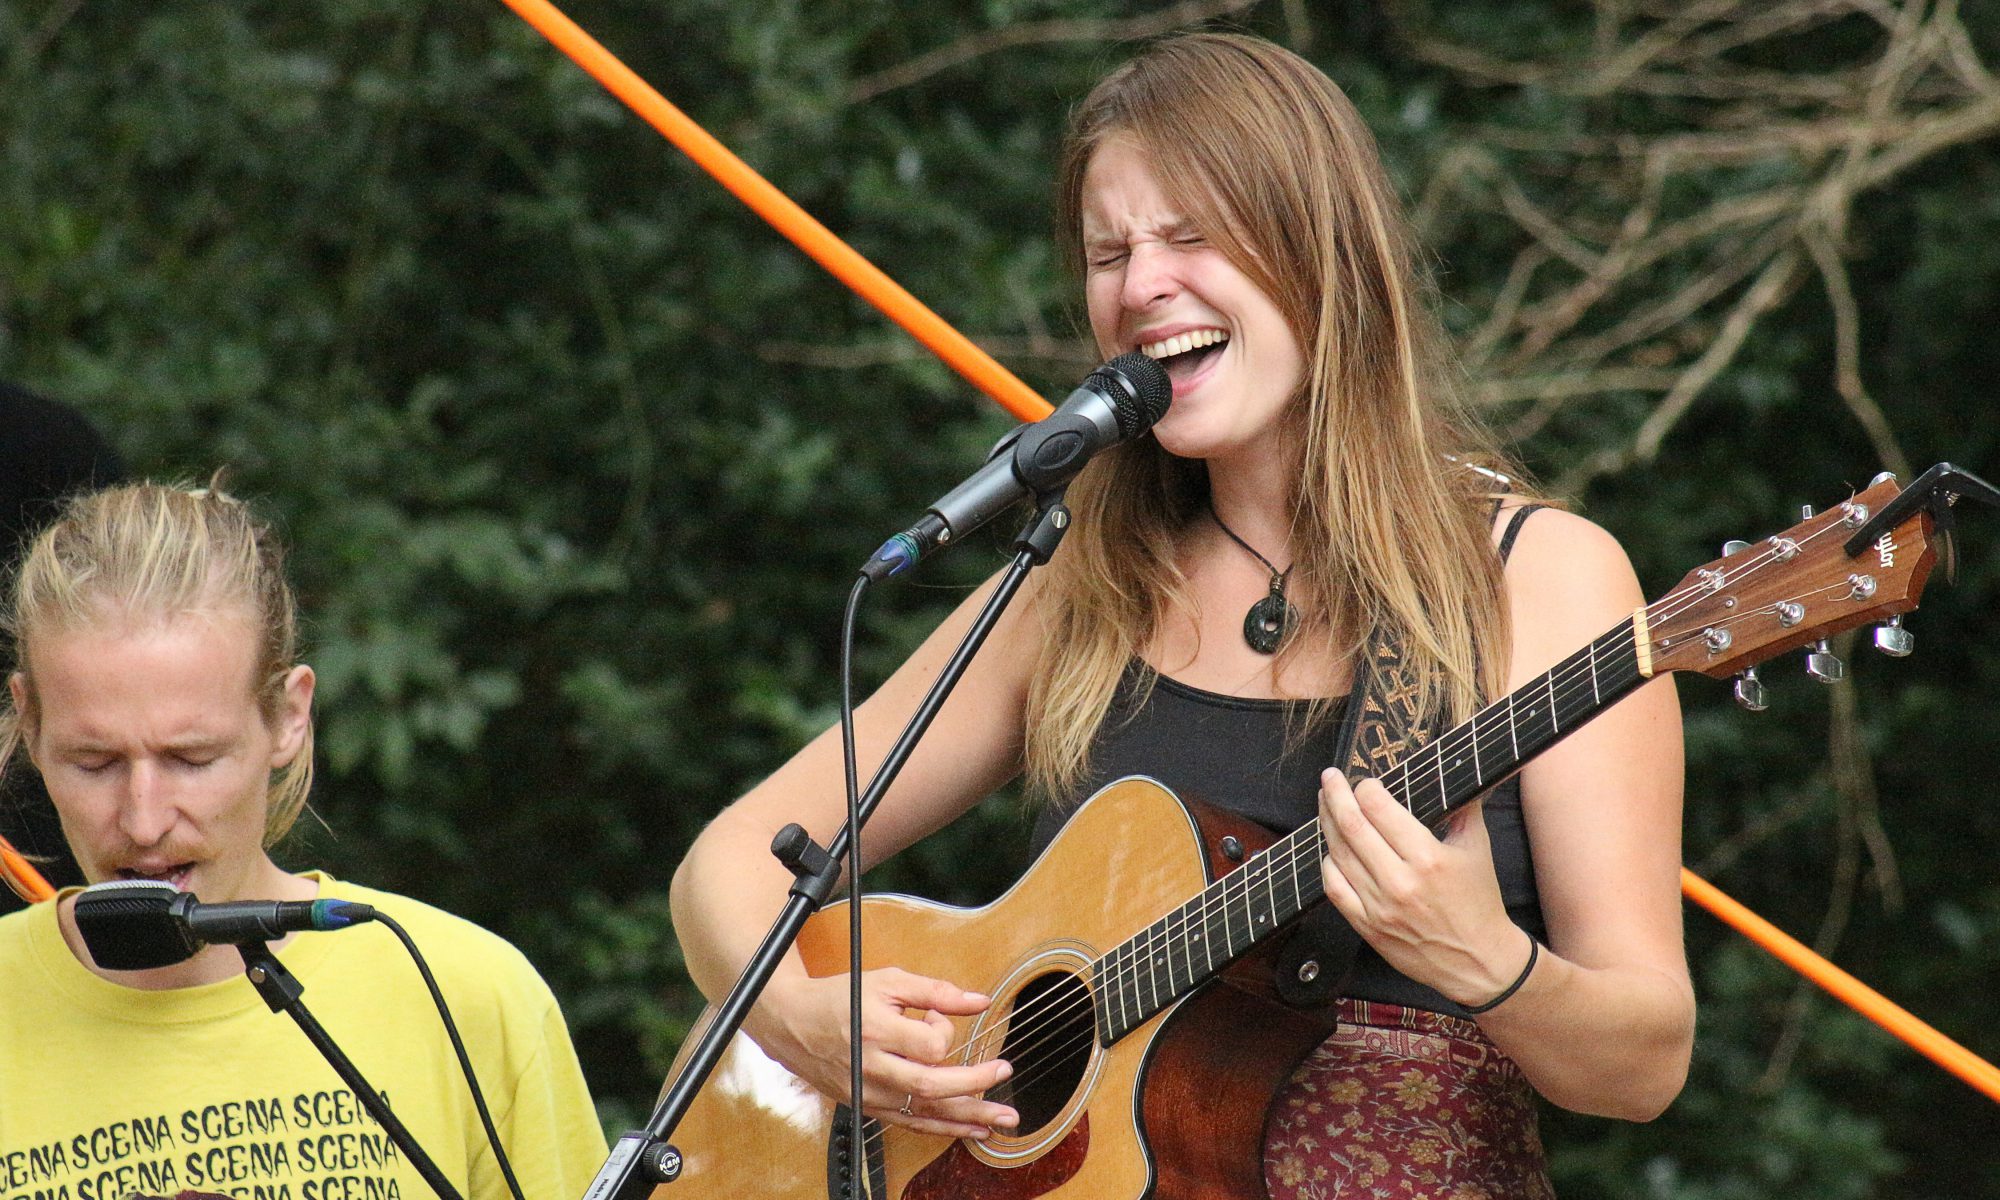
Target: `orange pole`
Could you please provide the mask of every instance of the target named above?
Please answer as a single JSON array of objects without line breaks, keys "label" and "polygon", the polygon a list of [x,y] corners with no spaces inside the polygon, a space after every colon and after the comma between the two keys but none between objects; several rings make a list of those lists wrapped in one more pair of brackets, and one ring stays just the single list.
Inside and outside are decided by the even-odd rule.
[{"label": "orange pole", "polygon": [[1021,420],[1035,420],[1051,412],[1050,405],[1024,383],[822,225],[667,100],[547,0],[503,0],[514,11],[744,203],[807,254],[922,343],[959,374]]},{"label": "orange pole", "polygon": [[1681,872],[1683,893],[1791,967],[1991,1099],[2000,1102],[2000,1069],[1993,1066],[1819,955],[1685,868]]},{"label": "orange pole", "polygon": [[4,838],[0,836],[0,880],[24,900],[31,903],[52,899],[56,893],[45,877]]}]

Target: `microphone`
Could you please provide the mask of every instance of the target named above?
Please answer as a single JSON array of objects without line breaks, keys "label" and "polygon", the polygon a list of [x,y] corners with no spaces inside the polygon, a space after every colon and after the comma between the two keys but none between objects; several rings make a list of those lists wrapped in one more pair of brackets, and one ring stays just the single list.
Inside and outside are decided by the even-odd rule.
[{"label": "microphone", "polygon": [[78,896],[73,911],[80,935],[97,967],[110,970],[152,969],[188,960],[210,943],[235,944],[276,940],[294,931],[330,931],[376,919],[373,906],[344,900],[203,902],[167,883],[148,880],[102,882],[85,888]]},{"label": "microphone", "polygon": [[917,523],[886,541],[860,570],[872,583],[910,569],[928,553],[954,543],[1017,502],[1067,484],[1095,454],[1145,433],[1165,414],[1172,400],[1172,383],[1163,367],[1135,351],[1097,367],[1053,413],[1039,421],[1018,427],[999,442],[985,465],[934,504]]}]

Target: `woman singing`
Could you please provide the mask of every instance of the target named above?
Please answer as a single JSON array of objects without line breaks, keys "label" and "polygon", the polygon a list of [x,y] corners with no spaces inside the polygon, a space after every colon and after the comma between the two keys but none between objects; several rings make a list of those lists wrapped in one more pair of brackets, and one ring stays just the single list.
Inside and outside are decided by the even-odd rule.
[{"label": "woman singing", "polygon": [[[1080,273],[1092,333],[1104,357],[1137,351],[1162,362],[1173,381],[1172,407],[1148,438],[1099,456],[1069,489],[1074,531],[1002,621],[880,807],[864,845],[871,863],[900,851],[1023,772],[1039,802],[1038,847],[1103,783],[1141,772],[1282,832],[1318,819],[1328,845],[1319,874],[1328,901],[1367,944],[1347,977],[1334,1034],[1303,1060],[1273,1102],[1262,1157],[1272,1196],[1548,1196],[1531,1093],[1569,1109],[1641,1121],[1659,1114],[1683,1086],[1695,1016],[1680,927],[1681,731],[1671,683],[1648,683],[1433,833],[1374,779],[1346,776],[1340,735],[1373,647],[1390,647],[1410,685],[1401,696],[1413,729],[1447,729],[1550,667],[1632,612],[1643,598],[1619,544],[1589,521],[1495,490],[1485,435],[1453,398],[1454,366],[1420,292],[1408,231],[1370,135],[1337,85],[1296,55],[1253,37],[1199,33],[1155,43],[1102,81],[1075,111],[1061,169],[1059,238]],[[701,836],[674,881],[675,919],[695,981],[717,996],[748,958],[792,882],[765,850],[775,829],[796,819],[824,844],[844,817],[838,732],[829,730],[721,815]],[[887,1125],[976,1140],[1014,1127],[1019,1113],[986,1095],[1013,1070],[1001,1057],[958,1063],[951,1020],[985,1009],[978,982],[883,968],[864,978],[864,1112]],[[769,1056],[828,1096],[848,1099],[848,978],[809,976],[795,958],[773,980],[745,1030]],[[856,714],[861,762],[878,761],[986,597],[983,589],[950,617]]]}]

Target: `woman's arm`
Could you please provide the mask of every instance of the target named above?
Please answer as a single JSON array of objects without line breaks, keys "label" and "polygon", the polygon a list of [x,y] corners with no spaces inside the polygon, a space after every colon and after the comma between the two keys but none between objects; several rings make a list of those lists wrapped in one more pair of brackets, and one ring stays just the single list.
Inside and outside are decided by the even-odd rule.
[{"label": "woman's arm", "polygon": [[[1660,1114],[1683,1085],[1692,1048],[1694,1005],[1683,946],[1678,882],[1683,769],[1679,711],[1671,679],[1645,685],[1531,763],[1522,774],[1522,802],[1549,942],[1520,991],[1477,1021],[1549,1101],[1579,1111],[1643,1121]],[[1505,916],[1478,805],[1463,810],[1441,842],[1372,780],[1351,791],[1337,772],[1327,772],[1320,802],[1331,849],[1323,873],[1329,897],[1392,966],[1470,1007],[1505,990],[1529,959],[1529,937]],[[1628,561],[1614,539],[1580,517],[1549,510],[1524,523],[1506,573],[1514,645],[1507,688],[1518,688],[1633,612],[1644,601]]]},{"label": "woman's arm", "polygon": [[[785,901],[794,877],[770,855],[771,838],[787,823],[798,822],[824,847],[847,816],[838,726],[827,730],[708,825],[676,872],[671,892],[674,924],[690,974],[705,995],[720,998],[747,963]],[[1040,641],[1031,583],[1002,618],[872,817],[863,837],[864,866],[872,866],[946,824],[1019,772],[1027,686]],[[1012,1124],[1013,1110],[978,1098],[1009,1070],[997,1060],[959,1067],[940,1066],[950,1048],[948,1015],[981,1012],[988,999],[949,982],[884,969],[868,972],[864,982],[864,1111],[880,1119],[950,1136],[984,1136],[993,1124]],[[849,1098],[848,976],[813,979],[795,952],[781,964],[744,1029],[773,1058],[830,1097]],[[857,770],[864,787],[996,585],[991,580],[966,600],[856,712]],[[907,1096],[916,1116],[901,1113]]]}]

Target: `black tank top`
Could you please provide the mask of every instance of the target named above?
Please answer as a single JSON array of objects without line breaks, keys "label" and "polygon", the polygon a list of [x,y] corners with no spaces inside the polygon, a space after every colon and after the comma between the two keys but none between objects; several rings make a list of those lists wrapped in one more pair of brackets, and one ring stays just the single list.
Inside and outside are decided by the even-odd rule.
[{"label": "black tank top", "polygon": [[[1339,761],[1338,736],[1345,699],[1336,702],[1303,735],[1296,731],[1311,702],[1242,698],[1205,691],[1156,674],[1151,689],[1142,688],[1151,668],[1136,659],[1126,670],[1091,746],[1086,775],[1069,801],[1043,807],[1031,837],[1030,857],[1039,857],[1080,803],[1111,783],[1131,775],[1150,776],[1179,795],[1245,816],[1282,837],[1317,817],[1318,773]],[[1501,895],[1510,919],[1541,942],[1547,937],[1534,877],[1517,776],[1496,788],[1485,800],[1484,814]],[[1351,997],[1457,1015],[1464,1009],[1440,993],[1401,974],[1364,943],[1343,993]],[[1518,511],[1502,543],[1503,560],[1521,520],[1530,508]]]}]

